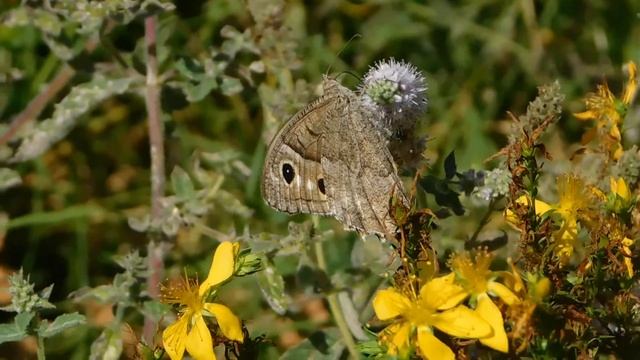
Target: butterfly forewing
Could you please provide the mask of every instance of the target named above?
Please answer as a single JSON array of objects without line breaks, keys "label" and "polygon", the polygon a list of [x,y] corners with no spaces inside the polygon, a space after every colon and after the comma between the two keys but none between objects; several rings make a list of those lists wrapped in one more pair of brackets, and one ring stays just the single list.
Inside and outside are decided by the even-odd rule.
[{"label": "butterfly forewing", "polygon": [[311,103],[292,118],[285,125],[276,135],[270,145],[266,157],[262,180],[262,194],[269,205],[279,210],[291,213],[313,213],[325,215],[330,215],[331,211],[326,194],[324,175],[320,163],[322,152],[322,146],[326,129],[322,116],[331,102],[323,97]]}]

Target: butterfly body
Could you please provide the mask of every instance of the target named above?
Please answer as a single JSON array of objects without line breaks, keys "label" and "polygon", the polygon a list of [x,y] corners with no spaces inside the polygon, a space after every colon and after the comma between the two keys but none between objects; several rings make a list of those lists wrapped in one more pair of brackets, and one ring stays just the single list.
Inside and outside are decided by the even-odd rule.
[{"label": "butterfly body", "polygon": [[272,141],[267,152],[262,178],[261,188],[263,197],[270,206],[288,213],[307,213],[334,216],[348,228],[367,234],[372,233],[386,235],[395,233],[395,226],[389,214],[391,196],[398,196],[406,205],[406,201],[393,159],[386,146],[385,141],[374,126],[375,113],[364,105],[358,94],[344,87],[334,80],[325,79],[324,84],[324,94],[296,114],[281,128]]}]

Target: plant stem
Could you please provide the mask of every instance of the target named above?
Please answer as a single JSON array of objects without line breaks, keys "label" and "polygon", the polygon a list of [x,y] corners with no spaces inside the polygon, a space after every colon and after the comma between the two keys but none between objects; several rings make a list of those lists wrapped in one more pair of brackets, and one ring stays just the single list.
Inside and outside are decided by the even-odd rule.
[{"label": "plant stem", "polygon": [[[148,126],[150,147],[151,169],[151,224],[161,224],[163,213],[162,199],[165,193],[164,132],[161,116],[160,95],[158,80],[157,45],[157,21],[155,16],[149,16],[145,20],[146,80],[146,88],[145,99],[148,118]],[[150,274],[147,283],[149,295],[153,298],[159,297],[159,287],[163,274],[164,266],[162,244],[156,242],[154,237],[159,238],[159,232],[151,235],[151,240],[148,246],[148,258]],[[147,344],[152,344],[154,335],[157,325],[153,319],[146,316],[143,333],[143,337]]]},{"label": "plant stem", "polygon": [[75,74],[75,70],[68,65],[64,65],[52,81],[34,98],[30,102],[25,109],[13,118],[8,128],[0,137],[0,145],[3,145],[10,141],[24,125],[38,117],[43,110],[47,105],[67,84],[71,80]]},{"label": "plant stem", "polygon": [[[0,137],[0,146],[9,142],[24,125],[33,120],[42,112],[47,105],[69,82],[75,76],[76,72],[71,66],[65,63],[52,81],[34,98],[32,99],[24,110],[13,118],[8,128]],[[93,52],[97,46],[97,41],[91,38],[85,45],[85,50],[89,53]]]},{"label": "plant stem", "polygon": [[490,202],[486,212],[485,213],[478,226],[468,241],[469,244],[475,244],[478,236],[481,231],[488,223],[495,206],[497,202],[497,199],[492,199]]},{"label": "plant stem", "polygon": [[[332,292],[326,295],[330,311],[339,330],[344,341],[351,358],[356,359],[360,359],[360,353],[358,352],[356,344],[347,324],[338,299],[338,295],[336,292]],[[324,271],[326,273],[328,268],[321,240],[316,240],[314,243],[314,248],[316,256],[317,264],[320,270]]]},{"label": "plant stem", "polygon": [[39,336],[36,336],[37,340],[37,359],[40,360],[44,360],[46,359],[45,352],[44,341],[43,337]]}]

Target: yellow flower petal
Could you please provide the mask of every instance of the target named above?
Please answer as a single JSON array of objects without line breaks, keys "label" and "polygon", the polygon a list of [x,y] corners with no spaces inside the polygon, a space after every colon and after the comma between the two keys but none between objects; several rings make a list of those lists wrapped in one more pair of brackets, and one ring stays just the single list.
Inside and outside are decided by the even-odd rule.
[{"label": "yellow flower petal", "polygon": [[588,120],[597,118],[597,114],[594,111],[588,110],[583,112],[572,114],[579,120]]},{"label": "yellow flower petal", "polygon": [[231,277],[235,270],[235,262],[239,247],[239,243],[222,242],[217,248],[214,254],[213,259],[207,279],[200,285],[199,292],[200,296],[203,296],[210,287],[217,285],[225,281]]},{"label": "yellow flower petal", "polygon": [[214,353],[213,344],[210,332],[201,314],[197,314],[193,318],[195,321],[186,339],[186,349],[191,356],[196,360],[215,360],[216,358]]},{"label": "yellow flower petal", "polygon": [[520,294],[524,291],[525,287],[519,272],[510,256],[507,261],[511,269],[511,273],[506,273],[505,278],[509,280],[511,289],[516,293]]},{"label": "yellow flower petal", "polygon": [[480,317],[490,324],[493,331],[491,336],[479,339],[481,343],[491,348],[504,353],[508,353],[508,340],[504,328],[504,321],[501,312],[486,293],[478,295],[476,311]]},{"label": "yellow flower petal", "polygon": [[631,257],[632,257],[632,253],[630,247],[631,246],[633,245],[635,241],[627,237],[625,237],[622,241],[622,252],[624,257],[623,261],[629,278],[633,277],[634,273],[633,263]]},{"label": "yellow flower petal", "polygon": [[622,156],[624,153],[624,151],[620,143],[616,143],[615,145],[614,143],[614,148],[612,152],[612,156],[614,160],[619,160]]},{"label": "yellow flower petal", "polygon": [[628,277],[631,278],[633,277],[634,273],[633,264],[631,258],[627,257],[626,256],[623,260],[625,268],[626,268]]},{"label": "yellow flower petal", "polygon": [[617,125],[613,125],[609,131],[609,135],[615,140],[619,142],[621,139],[621,133],[619,128]]},{"label": "yellow flower petal", "polygon": [[431,319],[431,325],[448,334],[462,338],[481,338],[486,337],[492,334],[492,330],[490,325],[472,310],[463,305],[461,305],[455,308],[433,315]]},{"label": "yellow flower petal", "polygon": [[599,189],[595,187],[590,187],[591,193],[597,198],[602,201],[606,201],[606,195]]},{"label": "yellow flower petal", "polygon": [[450,273],[450,274],[432,279],[424,285],[422,287],[420,291],[420,297],[424,302],[425,305],[434,309],[448,309],[454,307],[467,297],[467,293],[464,288],[454,283],[455,279],[455,273]]},{"label": "yellow flower petal", "polygon": [[537,281],[530,294],[531,299],[536,303],[540,303],[550,293],[552,286],[551,282],[548,278],[544,277]]},{"label": "yellow flower petal", "polygon": [[440,310],[447,310],[452,308],[458,305],[459,304],[468,297],[468,293],[464,291],[460,291],[460,292],[455,293],[448,298],[450,299],[447,300],[441,305],[436,309]]},{"label": "yellow flower petal", "polygon": [[630,193],[625,181],[622,177],[618,178],[610,177],[610,186],[611,192],[619,196],[624,200],[627,201],[630,199]]},{"label": "yellow flower petal", "polygon": [[509,288],[502,284],[494,281],[490,281],[487,286],[487,289],[493,294],[497,296],[506,304],[510,306],[520,302],[520,300],[517,295],[514,294]]},{"label": "yellow flower petal", "polygon": [[410,344],[409,342],[412,328],[410,322],[404,322],[392,324],[385,328],[380,334],[380,341],[386,346],[388,355],[395,356],[400,355],[400,358],[406,358],[410,349]]},{"label": "yellow flower petal", "polygon": [[244,336],[242,329],[241,322],[233,313],[229,308],[223,305],[214,303],[207,303],[203,305],[205,309],[214,315],[224,336],[231,340],[243,342]]},{"label": "yellow flower petal", "polygon": [[381,320],[388,320],[397,317],[407,310],[412,305],[409,299],[393,288],[388,288],[377,292],[373,301],[373,306],[376,316]]},{"label": "yellow flower petal", "polygon": [[[550,205],[542,200],[536,199],[535,202],[535,210],[537,215],[542,215],[549,211],[555,209]],[[530,206],[531,202],[528,196],[522,195],[516,200],[517,204]],[[516,223],[518,221],[512,211],[506,209],[506,213],[505,217],[508,221],[512,223]]]},{"label": "yellow flower petal", "polygon": [[449,347],[434,336],[430,329],[422,327],[418,329],[418,346],[420,351],[424,357],[429,360],[455,360],[455,355]]},{"label": "yellow flower petal", "polygon": [[637,89],[637,68],[635,62],[628,62],[628,69],[629,75],[627,85],[626,85],[622,99],[622,102],[627,105],[632,101]]},{"label": "yellow flower petal", "polygon": [[187,328],[189,323],[190,313],[188,312],[182,316],[174,323],[165,329],[162,334],[163,346],[166,352],[172,360],[181,360],[184,354],[186,338],[187,338]]}]

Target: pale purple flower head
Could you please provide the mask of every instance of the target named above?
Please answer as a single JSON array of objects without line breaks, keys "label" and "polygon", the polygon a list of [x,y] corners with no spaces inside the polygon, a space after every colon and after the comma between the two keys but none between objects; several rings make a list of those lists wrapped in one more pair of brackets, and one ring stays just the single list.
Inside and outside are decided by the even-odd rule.
[{"label": "pale purple flower head", "polygon": [[382,129],[387,137],[397,132],[413,128],[418,118],[426,111],[427,105],[426,92],[427,88],[424,76],[416,67],[408,63],[391,58],[377,62],[366,74],[362,83],[359,88],[364,103],[380,114],[378,126]]}]

